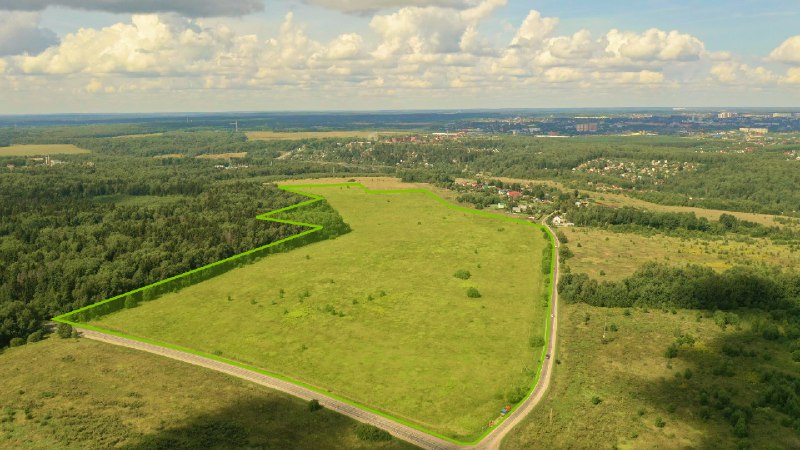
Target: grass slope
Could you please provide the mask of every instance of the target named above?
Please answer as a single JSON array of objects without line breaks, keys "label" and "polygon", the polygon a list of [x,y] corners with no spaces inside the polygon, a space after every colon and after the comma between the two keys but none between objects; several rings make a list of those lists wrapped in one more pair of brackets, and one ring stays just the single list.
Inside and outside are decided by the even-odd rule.
[{"label": "grass slope", "polygon": [[[558,361],[548,394],[540,405],[503,442],[502,449],[530,448],[535,441],[537,448],[649,449],[698,448],[748,448],[769,449],[800,448],[800,434],[780,425],[782,415],[767,408],[755,407],[747,438],[737,438],[722,409],[701,404],[702,391],[712,394],[721,390],[732,392],[731,402],[745,405],[756,404],[766,388],[759,383],[759,372],[775,370],[793,373],[798,365],[780,345],[750,332],[751,320],[764,314],[744,315],[740,327],[729,326],[724,331],[709,318],[696,311],[663,311],[632,309],[629,317],[622,309],[593,307],[577,303],[560,307]],[[682,346],[673,360],[665,358],[665,351],[679,333],[689,333],[697,340],[692,347]],[[756,355],[727,358],[719,351],[726,344],[754,351]],[[728,367],[733,372],[721,377],[713,373],[726,360],[730,360]],[[604,327],[616,326],[618,331],[606,331],[607,340],[603,340]],[[655,424],[659,417],[666,423],[662,428]]]},{"label": "grass slope", "polygon": [[0,379],[4,380],[0,394],[0,448],[52,449],[59,448],[82,449],[111,448],[131,449],[154,448],[250,448],[411,449],[412,445],[396,440],[383,443],[371,443],[358,440],[355,431],[358,422],[327,410],[310,412],[306,403],[290,396],[208,370],[142,352],[91,341],[52,338],[42,342],[8,350],[0,356]]},{"label": "grass slope", "polygon": [[754,239],[750,242],[740,242],[725,239],[707,240],[672,237],[656,234],[649,236],[630,233],[620,233],[587,227],[563,227],[558,230],[564,233],[569,241],[567,245],[575,255],[568,263],[574,272],[585,273],[598,280],[620,280],[630,275],[646,262],[653,261],[679,266],[690,264],[704,265],[717,270],[724,270],[736,265],[779,265],[785,267],[797,267],[800,263],[800,253],[790,246],[774,244],[767,239]]},{"label": "grass slope", "polygon": [[14,145],[7,147],[0,147],[0,156],[39,156],[65,154],[65,155],[84,154],[89,153],[89,151],[75,146],[71,144],[44,144],[42,145]]},{"label": "grass slope", "polygon": [[[547,290],[539,261],[546,242],[539,228],[450,209],[423,193],[369,195],[355,186],[303,188],[307,192],[323,195],[354,230],[346,235],[268,258],[134,308],[99,318],[93,325],[233,359],[303,382],[450,436],[464,439],[475,438],[520,389],[531,385],[541,349],[529,347],[529,336],[543,336],[547,309],[541,304]],[[462,269],[472,272],[468,280],[457,279],[452,274]],[[483,297],[467,298],[467,288],[476,287]]]}]

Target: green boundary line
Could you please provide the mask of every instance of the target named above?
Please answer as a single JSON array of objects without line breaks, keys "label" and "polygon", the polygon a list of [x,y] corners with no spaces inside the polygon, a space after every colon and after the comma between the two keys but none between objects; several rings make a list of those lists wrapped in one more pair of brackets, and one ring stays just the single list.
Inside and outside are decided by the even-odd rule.
[{"label": "green boundary line", "polygon": [[518,408],[532,393],[538,383],[545,360],[546,353],[549,342],[550,314],[545,315],[545,344],[542,349],[536,374],[532,384],[523,400],[514,405],[510,411],[473,441],[460,441],[426,429],[412,423],[304,383],[267,371],[218,356],[161,342],[71,321],[70,316],[125,297],[237,259],[280,244],[324,229],[320,225],[273,218],[271,216],[318,202],[323,201],[325,197],[302,191],[300,189],[359,186],[366,194],[384,195],[389,194],[416,193],[424,194],[454,210],[531,226],[541,229],[549,237],[552,251],[550,273],[550,309],[552,310],[552,292],[554,280],[556,249],[554,237],[547,227],[524,220],[472,209],[452,204],[426,189],[371,190],[359,183],[333,183],[326,184],[284,185],[278,187],[285,191],[309,197],[309,199],[296,204],[258,215],[255,219],[306,227],[310,229],[277,241],[148,285],[110,298],[82,308],[54,317],[53,321],[145,343],[188,353],[225,363],[294,384],[346,403],[433,436],[460,445],[476,445],[495,429]]}]

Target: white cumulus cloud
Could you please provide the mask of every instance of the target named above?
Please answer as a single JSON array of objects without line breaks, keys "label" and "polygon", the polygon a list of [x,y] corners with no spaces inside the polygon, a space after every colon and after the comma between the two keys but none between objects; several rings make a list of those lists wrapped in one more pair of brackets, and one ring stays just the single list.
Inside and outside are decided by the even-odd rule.
[{"label": "white cumulus cloud", "polygon": [[786,40],[779,46],[772,51],[769,56],[770,60],[791,64],[800,64],[800,35],[789,38]]},{"label": "white cumulus cloud", "polygon": [[390,14],[374,16],[370,23],[371,28],[381,37],[381,42],[374,54],[378,59],[388,59],[397,54],[413,53],[418,54],[454,53],[462,50],[462,41],[465,47],[476,52],[475,44],[481,42],[474,27],[480,21],[505,4],[507,0],[485,0],[472,8],[459,11],[450,8],[432,7],[406,7]]},{"label": "white cumulus cloud", "polygon": [[542,41],[554,31],[560,21],[556,18],[542,17],[541,13],[535,10],[531,10],[522,23],[511,42],[512,46],[520,46],[527,47],[539,45]]},{"label": "white cumulus cloud", "polygon": [[754,67],[747,64],[734,61],[719,62],[711,67],[710,74],[712,79],[720,83],[734,85],[761,86],[776,83],[780,78],[767,68],[760,66]]},{"label": "white cumulus cloud", "polygon": [[704,52],[704,44],[696,37],[676,31],[667,32],[657,29],[651,29],[642,33],[626,32],[613,29],[606,34],[607,43],[606,52],[633,61],[689,61],[698,60]]}]

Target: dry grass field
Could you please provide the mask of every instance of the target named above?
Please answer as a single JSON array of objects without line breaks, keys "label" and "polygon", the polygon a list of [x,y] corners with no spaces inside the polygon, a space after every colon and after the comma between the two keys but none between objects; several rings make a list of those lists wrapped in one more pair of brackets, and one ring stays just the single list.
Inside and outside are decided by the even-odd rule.
[{"label": "dry grass field", "polygon": [[73,155],[91,153],[87,150],[83,149],[71,144],[44,144],[42,145],[14,145],[7,147],[0,147],[0,156],[18,156],[27,157],[51,155]]},{"label": "dry grass field", "polygon": [[288,395],[212,371],[148,353],[84,339],[62,339],[54,336],[44,341],[6,350],[0,356],[0,448],[41,450],[60,449],[212,449],[235,448],[316,449],[410,449],[415,447],[398,440],[379,443],[361,441],[356,434],[357,422],[329,410],[310,411],[306,402]]},{"label": "dry grass field", "polygon": [[721,239],[716,241],[678,238],[659,234],[648,236],[630,233],[619,233],[592,228],[576,227],[559,228],[567,237],[569,241],[567,245],[576,255],[567,262],[575,272],[583,272],[598,280],[620,280],[630,275],[646,262],[655,261],[677,266],[696,264],[708,266],[717,270],[724,270],[735,265],[767,264],[788,267],[796,267],[800,265],[800,254],[787,246],[772,244],[768,239],[757,239],[754,244]]}]

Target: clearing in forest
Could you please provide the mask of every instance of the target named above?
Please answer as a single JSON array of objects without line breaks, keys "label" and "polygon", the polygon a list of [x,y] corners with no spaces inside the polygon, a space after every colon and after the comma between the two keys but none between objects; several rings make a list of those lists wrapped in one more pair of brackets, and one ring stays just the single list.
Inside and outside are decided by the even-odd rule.
[{"label": "clearing in forest", "polygon": [[85,154],[90,152],[71,144],[49,144],[35,145],[14,145],[6,147],[0,147],[0,156],[20,156],[24,157],[31,156],[60,155],[64,155]]},{"label": "clearing in forest", "polygon": [[323,197],[353,229],[350,233],[265,258],[128,309],[93,318],[88,325],[100,330],[165,344],[281,376],[441,436],[464,442],[483,435],[504,406],[516,404],[532,389],[541,363],[548,313],[550,275],[543,268],[542,254],[550,249],[549,237],[541,226],[451,205],[425,190],[370,191],[357,184],[283,187],[294,192]]}]

